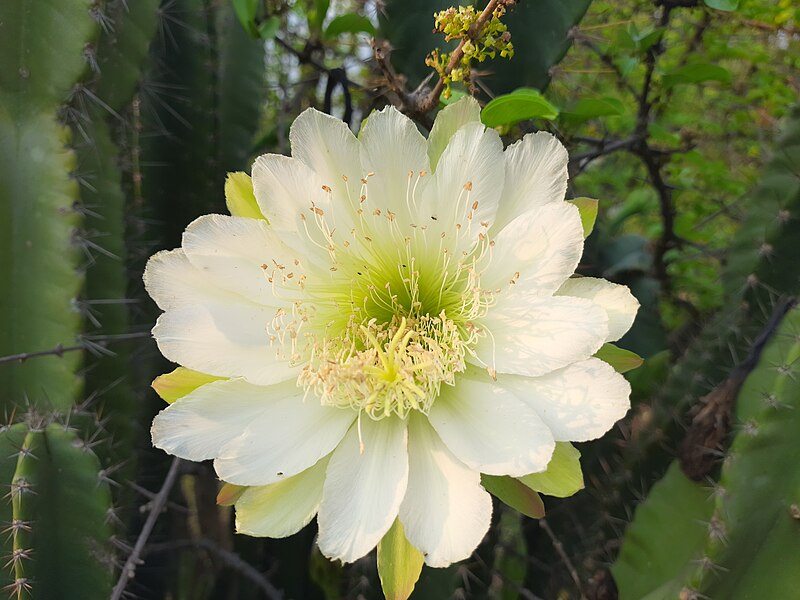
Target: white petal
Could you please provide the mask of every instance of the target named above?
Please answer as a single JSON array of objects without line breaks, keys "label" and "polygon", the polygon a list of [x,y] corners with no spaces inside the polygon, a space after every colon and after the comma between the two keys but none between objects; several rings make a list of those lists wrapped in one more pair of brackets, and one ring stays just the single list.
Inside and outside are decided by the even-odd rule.
[{"label": "white petal", "polygon": [[639,302],[632,294],[627,286],[615,284],[602,279],[587,277],[570,278],[562,285],[556,293],[558,295],[586,298],[602,307],[607,313],[608,317],[609,335],[606,341],[615,341],[622,337],[632,326],[639,307]]},{"label": "white petal", "polygon": [[[257,158],[252,167],[252,177],[255,196],[260,209],[267,218],[271,227],[280,232],[304,232],[301,214],[308,220],[313,220],[312,207],[327,209],[330,203],[330,198],[323,188],[324,182],[311,168],[298,159],[275,154],[265,154]],[[309,244],[308,248],[313,250],[314,246]]]},{"label": "white petal", "polygon": [[467,96],[443,108],[437,115],[428,139],[428,153],[431,169],[435,171],[440,157],[451,138],[460,127],[472,122],[480,122],[480,105],[472,96]]},{"label": "white petal", "polygon": [[301,113],[292,124],[289,135],[292,151],[292,156],[298,159],[315,171],[324,184],[331,188],[336,200],[331,208],[342,207],[348,201],[348,197],[358,198],[361,184],[359,179],[363,176],[360,159],[360,143],[343,121],[325,113],[309,108]]},{"label": "white petal", "polygon": [[148,293],[163,311],[182,306],[196,304],[221,303],[237,299],[230,291],[216,287],[204,274],[199,271],[190,263],[182,249],[158,252],[149,259],[143,275],[144,284]]},{"label": "white petal", "polygon": [[395,418],[387,418],[375,422],[364,416],[361,421],[361,437],[363,441],[363,452],[360,451],[358,425],[354,424],[332,456],[327,473],[318,518],[319,531],[318,544],[323,554],[329,558],[352,562],[363,556],[376,546],[395,520],[406,489],[408,478],[407,431],[405,422]]},{"label": "white petal", "polygon": [[496,235],[492,261],[492,270],[483,277],[481,283],[483,287],[507,289],[512,278],[516,279],[512,292],[531,291],[541,295],[553,294],[575,270],[583,252],[583,232],[578,209],[573,205],[562,201],[530,210],[517,217]]},{"label": "white petal", "polygon": [[301,113],[291,126],[289,135],[293,156],[312,168],[318,175],[329,180],[329,186],[342,181],[342,176],[360,175],[360,165],[359,142],[344,121],[311,108]]},{"label": "white petal", "polygon": [[160,316],[152,332],[162,353],[167,359],[194,370],[221,377],[243,377],[252,383],[266,385],[286,380],[296,374],[297,369],[289,367],[286,352],[278,345],[271,347],[268,325],[276,316],[274,308],[262,307],[243,300],[238,303],[214,304],[186,306],[168,311]]},{"label": "white petal", "polygon": [[342,439],[356,416],[354,411],[321,405],[313,395],[304,399],[305,391],[295,385],[286,387],[283,397],[270,399],[264,402],[264,410],[253,417],[241,435],[231,441],[221,449],[214,464],[216,472],[222,480],[239,485],[256,486],[274,483],[301,472],[332,451]]},{"label": "white petal", "polygon": [[153,445],[169,453],[189,460],[200,461],[216,457],[223,446],[241,434],[250,422],[262,412],[271,399],[280,398],[289,388],[286,384],[274,386],[254,386],[242,380],[214,381],[194,390],[159,413],[154,419],[151,430]]},{"label": "white petal", "polygon": [[304,270],[299,255],[285,246],[265,221],[253,219],[220,215],[204,215],[192,222],[184,232],[182,246],[190,262],[213,283],[224,287],[260,304],[274,306],[289,305],[287,301],[275,295],[275,286],[285,292],[282,296],[298,292],[297,283]]},{"label": "white petal", "polygon": [[418,223],[428,227],[429,235],[436,239],[442,233],[450,237],[457,235],[456,225],[461,224],[460,236],[470,242],[477,237],[482,223],[493,221],[503,185],[502,159],[502,143],[496,130],[485,128],[479,121],[464,125],[454,133],[440,158],[437,168],[430,183],[424,190],[422,201],[417,204]]},{"label": "white petal", "polygon": [[301,530],[316,515],[322,496],[322,490],[329,457],[319,460],[315,465],[296,475],[278,483],[265,486],[249,487],[236,502],[236,531],[243,534],[274,538],[288,537]]},{"label": "white petal", "polygon": [[505,150],[505,183],[499,205],[496,221],[498,229],[508,223],[518,214],[551,202],[563,201],[567,187],[568,171],[568,153],[560,141],[549,133],[540,131],[535,133],[528,134]]},{"label": "white petal", "polygon": [[409,424],[409,483],[399,514],[408,540],[424,554],[426,564],[433,567],[445,567],[452,563],[468,558],[478,545],[488,530],[491,521],[492,503],[490,496],[480,485],[480,474],[466,466],[451,453],[423,416],[412,415]]},{"label": "white petal", "polygon": [[590,357],[600,348],[608,336],[607,315],[601,307],[588,300],[568,297],[523,296],[503,298],[479,324],[489,332],[479,342],[475,350],[481,361],[501,373],[509,373],[535,377]]},{"label": "white petal", "polygon": [[454,387],[445,389],[430,410],[429,419],[439,435],[456,457],[471,468],[487,474],[520,476],[529,473],[544,470],[553,452],[555,445],[552,435],[547,427],[532,408],[520,400],[509,390],[488,378],[480,380],[464,376],[458,378]]},{"label": "white petal", "polygon": [[366,121],[359,136],[361,144],[361,163],[364,174],[375,173],[367,178],[365,212],[370,215],[376,208],[384,212],[389,210],[400,215],[408,212],[406,198],[411,176],[416,179],[421,171],[429,171],[427,152],[427,142],[411,120],[390,105],[382,110],[371,114]]},{"label": "white petal", "polygon": [[623,376],[601,360],[592,358],[539,377],[533,378],[513,376],[499,376],[498,381],[510,386],[518,396],[535,409],[542,419],[548,425],[557,441],[586,441],[600,437],[625,415],[630,406],[630,386]]}]

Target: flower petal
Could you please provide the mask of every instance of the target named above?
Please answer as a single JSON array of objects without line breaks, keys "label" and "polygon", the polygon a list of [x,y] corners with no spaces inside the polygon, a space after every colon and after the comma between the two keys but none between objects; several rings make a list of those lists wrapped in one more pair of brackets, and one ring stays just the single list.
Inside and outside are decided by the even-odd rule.
[{"label": "flower petal", "polygon": [[323,554],[329,558],[352,562],[368,553],[390,528],[397,515],[408,481],[407,427],[404,421],[393,417],[374,422],[366,417],[360,423],[361,435],[358,425],[354,425],[334,452],[328,467],[318,518],[319,531],[318,544]]},{"label": "flower petal", "polygon": [[[313,218],[312,207],[327,209],[330,203],[330,198],[323,188],[324,182],[311,168],[298,159],[275,154],[265,154],[256,159],[252,168],[252,176],[254,191],[260,210],[267,218],[271,226],[278,232],[290,232],[304,231],[301,215],[308,219]],[[313,244],[306,244],[310,250],[315,251]]]},{"label": "flower petal", "polygon": [[316,515],[322,496],[323,485],[329,457],[325,457],[311,467],[296,475],[274,484],[247,488],[236,502],[236,531],[242,534],[275,538],[287,537],[301,530]]},{"label": "flower petal", "polygon": [[272,347],[267,325],[276,317],[275,308],[263,307],[243,300],[239,302],[186,306],[168,311],[160,316],[152,331],[161,352],[167,359],[194,370],[221,377],[243,377],[252,383],[266,385],[286,380],[294,376],[297,370],[288,366],[289,357],[277,342]]},{"label": "flower petal", "polygon": [[495,222],[498,230],[504,226],[520,213],[553,202],[563,201],[567,187],[568,171],[568,153],[560,141],[549,133],[540,131],[528,134],[505,150],[505,183]]},{"label": "flower petal", "polygon": [[423,416],[412,415],[409,422],[409,478],[408,487],[399,514],[408,540],[424,554],[426,564],[433,567],[445,567],[454,562],[468,558],[478,545],[488,530],[491,521],[492,505],[490,495],[480,486],[480,473],[471,469],[455,458]]},{"label": "flower petal", "polygon": [[546,469],[554,448],[554,440],[548,428],[533,409],[519,399],[508,389],[496,382],[474,379],[468,375],[457,378],[455,387],[445,389],[430,409],[429,420],[443,441],[458,459],[471,468],[487,474],[518,476]]},{"label": "flower petal", "polygon": [[291,126],[289,135],[292,151],[292,156],[302,161],[324,179],[330,179],[329,185],[341,183],[343,174],[348,177],[361,175],[359,141],[352,133],[346,123],[339,119],[312,108],[301,113]]},{"label": "flower petal", "polygon": [[[428,227],[428,235],[435,239],[442,233],[451,238],[458,234],[457,225],[463,230],[460,235],[470,243],[478,236],[482,222],[493,221],[503,185],[503,171],[497,166],[502,164],[502,143],[496,130],[486,128],[479,122],[472,122],[463,126],[454,133],[439,160],[436,172],[423,193],[422,201],[417,204],[418,223]],[[472,231],[472,236],[463,234],[467,231]]]},{"label": "flower petal", "polygon": [[514,278],[512,292],[531,291],[543,296],[552,294],[574,273],[583,252],[583,230],[578,209],[574,205],[564,202],[557,202],[529,210],[513,220],[496,235],[492,259],[493,270],[481,278],[482,287],[507,289]]},{"label": "flower petal", "polygon": [[279,299],[275,292],[275,287],[282,288],[283,296],[300,291],[297,284],[303,271],[299,255],[285,246],[265,221],[246,218],[220,215],[205,215],[193,221],[184,232],[182,245],[187,257],[194,267],[209,278],[214,283],[222,286],[260,304],[273,306],[288,305],[288,301]]},{"label": "flower petal", "polygon": [[182,249],[159,252],[149,258],[143,277],[145,287],[148,293],[162,310],[167,310],[187,305],[213,303],[223,303],[236,297],[228,291],[218,288],[190,263]]},{"label": "flower petal", "polygon": [[479,324],[489,333],[478,342],[475,351],[481,362],[501,373],[509,373],[536,377],[589,357],[601,347],[608,335],[607,316],[603,309],[589,300],[567,297],[523,296],[503,298]]},{"label": "flower petal", "polygon": [[342,120],[311,108],[302,112],[292,124],[289,135],[293,157],[298,159],[311,168],[331,190],[336,200],[332,204],[331,209],[348,209],[348,198],[357,199],[360,194],[360,179],[363,175],[360,159],[360,143]]},{"label": "flower petal", "polygon": [[353,411],[322,405],[313,397],[305,398],[306,391],[293,384],[284,386],[283,397],[269,398],[263,401],[264,409],[253,417],[241,434],[222,447],[214,463],[215,470],[222,480],[239,485],[258,486],[274,483],[301,472],[332,451],[343,438],[356,416]]},{"label": "flower petal", "polygon": [[194,390],[159,413],[154,419],[151,430],[153,445],[183,459],[199,461],[216,457],[222,447],[241,433],[254,418],[264,410],[270,399],[280,398],[290,388],[287,384],[266,387],[254,386],[242,380],[223,380],[206,384]]},{"label": "flower petal", "polygon": [[632,294],[627,286],[615,284],[602,279],[587,277],[575,277],[567,280],[556,293],[558,295],[585,298],[590,300],[604,309],[608,316],[609,335],[606,341],[615,341],[622,337],[632,326],[639,307],[639,302]]},{"label": "flower petal", "polygon": [[365,122],[359,137],[361,144],[361,163],[364,174],[372,174],[367,177],[365,211],[370,215],[374,209],[389,210],[400,215],[407,213],[407,192],[411,178],[419,177],[419,171],[429,171],[427,152],[427,142],[411,120],[392,106],[388,106],[382,110],[372,113]]},{"label": "flower petal", "polygon": [[497,381],[511,387],[520,399],[535,409],[541,418],[549,427],[557,441],[585,441],[598,438],[608,431],[629,409],[630,386],[623,376],[601,360],[590,358],[540,377],[533,378],[513,376],[499,376]]},{"label": "flower petal", "polygon": [[435,172],[439,159],[452,137],[458,129],[471,122],[480,122],[480,105],[472,96],[466,96],[443,108],[437,115],[428,139],[428,153],[431,169]]}]

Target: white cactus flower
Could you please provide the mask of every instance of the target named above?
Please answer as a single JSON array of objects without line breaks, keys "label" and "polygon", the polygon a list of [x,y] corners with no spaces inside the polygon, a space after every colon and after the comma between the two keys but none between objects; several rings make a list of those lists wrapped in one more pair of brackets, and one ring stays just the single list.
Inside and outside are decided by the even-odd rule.
[{"label": "white cactus flower", "polygon": [[489,528],[493,503],[481,484],[481,474],[519,476],[546,470],[557,441],[583,441],[599,437],[629,410],[629,387],[625,379],[593,354],[606,342],[618,339],[631,325],[639,305],[626,288],[600,279],[572,278],[583,250],[583,231],[578,209],[566,200],[567,150],[548,133],[530,134],[504,150],[498,133],[480,124],[478,103],[469,97],[441,110],[427,141],[410,120],[391,107],[370,115],[357,139],[343,122],[309,108],[291,127],[292,157],[270,154],[259,157],[251,169],[255,200],[264,218],[215,215],[203,216],[186,227],[181,248],[153,255],[145,273],[146,288],[164,312],[152,332],[164,356],[184,367],[218,377],[177,400],[156,417],[151,430],[155,446],[190,461],[212,460],[221,480],[248,488],[237,501],[237,529],[252,536],[291,536],[317,515],[320,547],[324,555],[350,563],[370,552],[398,518],[410,543],[422,552],[428,565],[442,567],[470,556]]}]

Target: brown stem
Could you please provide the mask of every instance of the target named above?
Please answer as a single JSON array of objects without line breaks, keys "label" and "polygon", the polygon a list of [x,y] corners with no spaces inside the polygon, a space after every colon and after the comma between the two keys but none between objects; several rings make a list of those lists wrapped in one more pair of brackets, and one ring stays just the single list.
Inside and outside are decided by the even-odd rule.
[{"label": "brown stem", "polygon": [[[507,4],[509,0],[490,0],[475,22],[470,27],[467,38],[461,40],[456,48],[451,55],[449,62],[444,71],[444,76],[449,75],[462,59],[464,55],[464,47],[468,41],[475,39],[479,36],[484,26],[491,16],[499,4]],[[436,84],[429,92],[416,102],[415,111],[418,114],[424,114],[429,112],[435,108],[438,104],[439,99],[445,88],[444,79],[440,76]],[[411,96],[417,96],[420,90],[418,88]]]}]

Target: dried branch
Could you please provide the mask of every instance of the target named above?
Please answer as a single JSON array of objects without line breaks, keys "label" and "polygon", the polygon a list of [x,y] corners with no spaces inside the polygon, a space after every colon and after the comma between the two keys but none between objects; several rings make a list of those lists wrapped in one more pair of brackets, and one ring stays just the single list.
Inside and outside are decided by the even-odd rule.
[{"label": "dried branch", "polygon": [[170,492],[176,480],[181,461],[176,456],[172,461],[171,465],[159,492],[149,504],[150,508],[148,516],[132,550],[121,570],[119,578],[112,593],[110,600],[121,600],[129,581],[133,578],[137,565],[142,562],[140,557],[158,518],[167,501]]},{"label": "dried branch", "polygon": [[590,50],[607,66],[611,69],[621,87],[628,92],[634,97],[638,97],[638,92],[625,76],[619,66],[614,62],[613,58],[608,52],[604,51],[577,27],[574,27],[570,34],[572,38]]},{"label": "dried branch", "polygon": [[569,557],[565,551],[562,542],[556,536],[544,517],[538,520],[540,528],[549,536],[554,548],[565,565],[578,591],[581,600],[587,600],[580,578],[577,571]]},{"label": "dried branch", "polygon": [[237,554],[221,547],[207,539],[203,538],[198,540],[180,540],[158,544],[148,545],[143,554],[166,552],[187,548],[203,550],[213,555],[223,563],[249,580],[259,589],[263,592],[265,597],[271,600],[283,600],[283,594],[261,573]]}]

